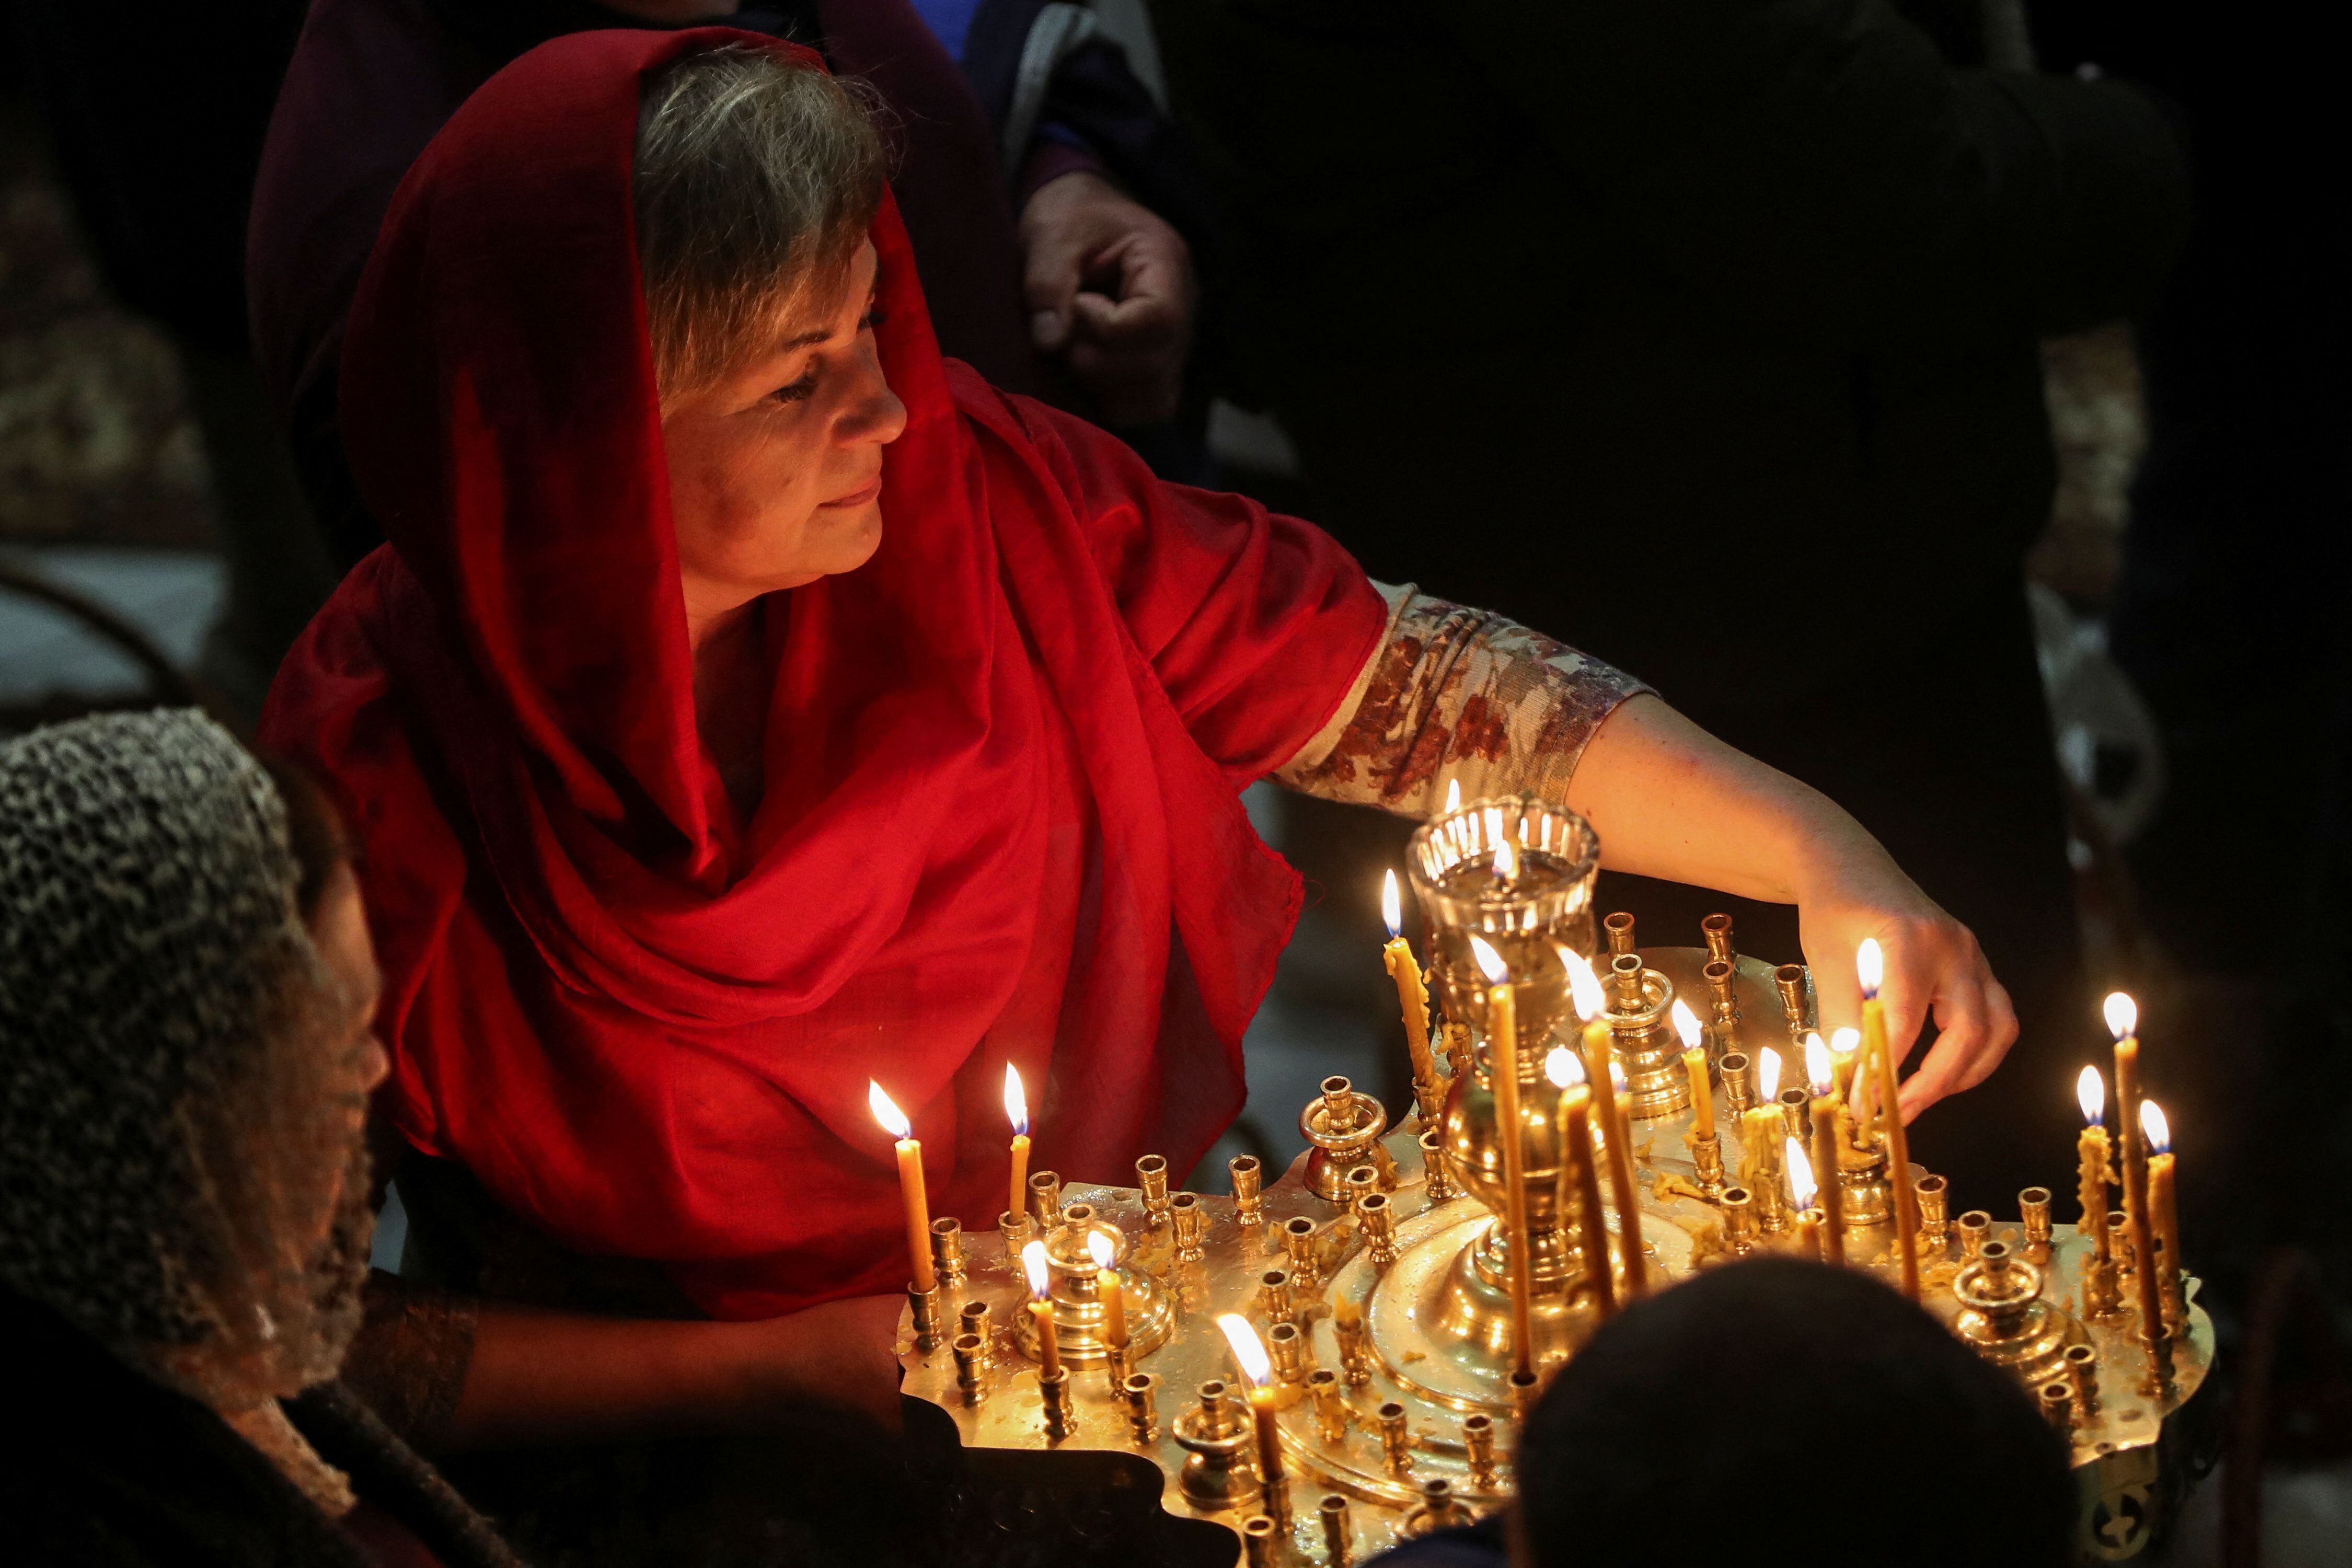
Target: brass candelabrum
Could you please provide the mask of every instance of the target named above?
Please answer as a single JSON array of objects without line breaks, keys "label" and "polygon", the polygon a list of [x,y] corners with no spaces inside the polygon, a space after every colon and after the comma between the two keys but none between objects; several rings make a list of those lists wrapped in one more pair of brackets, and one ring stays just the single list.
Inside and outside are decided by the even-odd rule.
[{"label": "brass candelabrum", "polygon": [[[1171,1479],[1165,1506],[1233,1526],[1253,1561],[1348,1566],[1406,1537],[1501,1506],[1515,1491],[1512,1436],[1535,1387],[1512,1378],[1512,1272],[1525,1255],[1537,1364],[1547,1372],[1572,1354],[1601,1313],[1577,1183],[1564,1180],[1560,1096],[1541,1072],[1545,1053],[1580,1035],[1559,950],[1596,956],[1634,1168],[1644,1276],[1654,1290],[1748,1252],[1796,1250],[1802,1228],[1767,1229],[1759,1212],[1794,1213],[1782,1169],[1769,1195],[1739,1186],[1736,1155],[1761,1051],[1779,1051],[1790,1083],[1802,1080],[1803,1034],[1818,1026],[1808,973],[1738,955],[1727,919],[1709,921],[1703,948],[1637,948],[1629,917],[1593,921],[1591,831],[1559,808],[1520,800],[1475,803],[1414,835],[1412,878],[1429,926],[1454,1073],[1434,1129],[1410,1115],[1393,1128],[1381,1102],[1335,1077],[1301,1114],[1310,1152],[1277,1182],[1236,1161],[1229,1196],[1170,1191],[1165,1162],[1147,1155],[1132,1188],[1032,1177],[1033,1215],[1021,1228],[964,1235],[961,1278],[940,1288],[961,1333],[919,1343],[910,1320],[901,1336],[907,1390],[948,1408],[972,1446],[1119,1449],[1151,1457]],[[1913,1169],[1922,1301],[1964,1342],[2018,1377],[2074,1446],[2084,1562],[2126,1562],[2158,1535],[2185,1488],[2188,1422],[2176,1418],[2204,1385],[2213,1354],[2211,1324],[2181,1280],[2167,1383],[2153,1386],[2131,1290],[2101,1277],[2088,1233],[2052,1222],[2048,1190],[2027,1188],[2012,1224],[1979,1212],[1948,1216],[1942,1179]],[[1524,1254],[1508,1245],[1498,1072],[1470,935],[1503,954],[1517,988]],[[1885,1156],[1858,1135],[1839,1149],[1844,1261],[1894,1281],[1900,1276]],[[1045,1240],[1064,1383],[1039,1387],[1035,1321],[1013,1247],[1033,1233]],[[1698,1140],[1690,1069],[1669,1016],[1680,998],[1701,1020],[1716,1140]],[[1265,1384],[1252,1390],[1215,1319],[1244,1318],[1266,1353]],[[1096,1235],[1111,1237],[1128,1342],[1107,1334]],[[1602,1200],[1608,1231],[1622,1235],[1613,1200]],[[1276,1446],[1271,1492],[1261,1441]]]}]

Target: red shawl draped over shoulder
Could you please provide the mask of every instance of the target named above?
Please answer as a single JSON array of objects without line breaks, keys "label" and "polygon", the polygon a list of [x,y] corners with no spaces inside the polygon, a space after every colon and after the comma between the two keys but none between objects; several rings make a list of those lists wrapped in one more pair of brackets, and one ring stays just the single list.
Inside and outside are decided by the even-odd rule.
[{"label": "red shawl draped over shoulder", "polygon": [[986,1226],[1004,1202],[1003,1063],[1038,1087],[1037,1162],[1075,1178],[1116,1179],[1146,1151],[1186,1168],[1242,1103],[1240,1042],[1297,915],[1297,878],[1254,837],[1237,791],[1288,757],[1331,716],[1380,635],[1383,606],[1357,565],[1324,534],[1239,500],[1161,485],[1118,443],[940,357],[896,209],[878,217],[882,363],[910,419],[885,458],[882,545],[867,566],[770,599],[764,623],[773,677],[761,805],[740,823],[698,732],[656,392],[633,237],[632,162],[642,77],[688,50],[738,41],[814,59],[750,34],[577,34],[529,53],[474,93],[419,160],[394,198],[352,311],[341,394],[355,476],[391,542],[357,567],[291,654],[271,695],[263,737],[337,781],[364,846],[363,884],[387,984],[380,1027],[395,1062],[387,1109],[417,1148],[464,1162],[501,1202],[579,1251],[656,1260],[711,1314],[761,1316],[905,1280],[891,1148],[865,1106],[869,1076],[908,1109],[924,1145],[935,1211]]}]

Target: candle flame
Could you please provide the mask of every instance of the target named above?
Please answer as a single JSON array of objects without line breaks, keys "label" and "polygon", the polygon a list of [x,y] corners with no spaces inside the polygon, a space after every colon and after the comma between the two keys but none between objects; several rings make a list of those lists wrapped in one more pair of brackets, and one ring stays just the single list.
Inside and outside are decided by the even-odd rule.
[{"label": "candle flame", "polygon": [[1671,1010],[1671,1017],[1678,1037],[1685,1049],[1697,1048],[1701,1043],[1702,1027],[1696,1015],[1683,1000],[1676,998]]},{"label": "candle flame", "polygon": [[1496,841],[1493,861],[1493,875],[1498,879],[1507,881],[1515,879],[1518,872],[1518,859],[1517,852],[1509,839],[1502,837]]},{"label": "candle flame", "polygon": [[1448,778],[1444,812],[1447,816],[1453,816],[1460,811],[1462,803],[1461,789],[1458,778]]},{"label": "candle flame", "polygon": [[896,1139],[903,1141],[911,1137],[911,1124],[877,1081],[869,1079],[869,1107],[876,1120]]},{"label": "candle flame", "polygon": [[1860,1030],[1848,1026],[1835,1029],[1831,1036],[1831,1048],[1835,1054],[1852,1055],[1859,1050],[1861,1040]]},{"label": "candle flame", "polygon": [[2168,1153],[2170,1142],[2168,1119],[2156,1101],[2143,1099],[2140,1104],[2140,1118],[2143,1133],[2151,1154]]},{"label": "candle flame", "polygon": [[1015,1135],[1026,1135],[1030,1130],[1024,1083],[1016,1067],[1008,1061],[1006,1068],[1003,1098],[1004,1110]]},{"label": "candle flame", "polygon": [[1402,910],[1399,883],[1395,871],[1391,868],[1384,873],[1381,908],[1384,920],[1391,940],[1402,936]]},{"label": "candle flame", "polygon": [[1101,1229],[1088,1231],[1086,1240],[1087,1251],[1097,1268],[1109,1268],[1115,1260],[1117,1250],[1117,1240]]},{"label": "candle flame", "polygon": [[1757,1063],[1759,1086],[1761,1101],[1771,1101],[1777,1098],[1782,1065],[1780,1054],[1773,1047],[1766,1047],[1759,1053]]},{"label": "candle flame", "polygon": [[1496,951],[1482,938],[1473,934],[1470,939],[1473,956],[1490,984],[1503,984],[1507,975],[1507,969]]},{"label": "candle flame", "polygon": [[1267,1383],[1271,1371],[1269,1359],[1255,1331],[1244,1318],[1236,1313],[1219,1314],[1216,1321],[1243,1371],[1254,1386],[1262,1387]]},{"label": "candle flame", "polygon": [[1556,1047],[1548,1053],[1545,1059],[1545,1072],[1549,1082],[1556,1088],[1563,1090],[1583,1085],[1588,1081],[1582,1063],[1574,1052],[1565,1047]]},{"label": "candle flame", "polygon": [[2103,1007],[2105,1019],[2115,1039],[2120,1041],[2135,1034],[2137,1021],[2137,1005],[2130,994],[2118,991],[2110,994],[2105,999]]},{"label": "candle flame", "polygon": [[1050,1273],[1045,1247],[1042,1240],[1031,1240],[1021,1249],[1021,1260],[1033,1300],[1047,1300],[1050,1283]]},{"label": "candle flame", "polygon": [[1559,948],[1559,952],[1569,976],[1573,1005],[1580,1021],[1590,1023],[1603,1013],[1606,1006],[1606,1000],[1600,982],[1588,960],[1566,948]]},{"label": "candle flame", "polygon": [[2104,1080],[2095,1066],[2086,1065],[2079,1075],[2077,1084],[2077,1100],[2088,1126],[2097,1126],[2104,1121],[2105,1094]]},{"label": "candle flame", "polygon": [[1818,1193],[1817,1183],[1803,1147],[1798,1138],[1786,1138],[1783,1153],[1793,1203],[1798,1209],[1811,1208]]},{"label": "candle flame", "polygon": [[1862,991],[1866,999],[1876,997],[1884,980],[1884,959],[1880,946],[1874,938],[1864,938],[1858,947],[1856,959],[1856,970]]},{"label": "candle flame", "polygon": [[1834,1082],[1829,1051],[1819,1032],[1808,1032],[1804,1045],[1807,1077],[1813,1094],[1817,1097],[1829,1095],[1833,1091]]}]

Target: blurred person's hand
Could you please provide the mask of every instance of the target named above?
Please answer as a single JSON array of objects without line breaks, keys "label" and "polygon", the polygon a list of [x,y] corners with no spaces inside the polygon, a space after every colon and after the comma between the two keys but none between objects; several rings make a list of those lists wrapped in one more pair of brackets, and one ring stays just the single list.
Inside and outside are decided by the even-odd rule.
[{"label": "blurred person's hand", "polygon": [[900,1428],[900,1368],[896,1347],[898,1324],[906,1306],[903,1295],[855,1298],[829,1302],[765,1322],[744,1325],[754,1345],[747,1365],[751,1385],[747,1404],[753,1411],[813,1399],[858,1411],[894,1433]]},{"label": "blurred person's hand", "polygon": [[1034,343],[1041,353],[1061,360],[1074,382],[1098,400],[1098,417],[1108,426],[1145,426],[1172,418],[1177,409],[1193,330],[1198,289],[1188,246],[1174,228],[1097,174],[1078,170],[1051,180],[1033,194],[1022,212],[1019,228]]}]

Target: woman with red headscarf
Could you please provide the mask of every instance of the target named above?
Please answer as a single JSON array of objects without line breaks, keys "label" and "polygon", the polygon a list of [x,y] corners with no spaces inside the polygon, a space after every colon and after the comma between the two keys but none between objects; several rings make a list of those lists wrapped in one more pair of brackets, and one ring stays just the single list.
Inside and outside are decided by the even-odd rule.
[{"label": "woman with red headscarf", "polygon": [[[1888,945],[1893,1026],[1906,1041],[1932,1008],[1944,1028],[1905,1096],[1909,1110],[1990,1072],[2014,1029],[1973,942],[1827,800],[1710,741],[1625,677],[1499,619],[1373,583],[1320,531],[1243,500],[1160,484],[1116,441],[940,359],[858,99],[789,45],[714,30],[574,35],[531,51],[476,92],[413,168],[394,201],[351,314],[341,394],[354,475],[391,542],[360,565],[296,648],[274,691],[265,733],[339,781],[358,828],[384,981],[385,1119],[430,1171],[457,1170],[505,1230],[449,1276],[509,1305],[436,1309],[462,1328],[447,1397],[411,1402],[445,1443],[752,1420],[780,1387],[887,1404],[904,1264],[889,1146],[866,1112],[868,1078],[887,1084],[922,1138],[934,1210],[984,1224],[1002,1208],[1003,1064],[1038,1086],[1037,1157],[1076,1179],[1114,1179],[1147,1151],[1188,1169],[1242,1105],[1241,1041],[1299,906],[1297,878],[1255,837],[1237,795],[1257,777],[1419,816],[1444,788],[1545,793],[1595,822],[1609,864],[1801,904],[1830,1014],[1851,1013],[1850,955],[1864,934]],[[1400,315],[1400,359],[1425,359],[1448,311],[1492,302],[1438,300]],[[446,1260],[452,1232],[429,1224],[406,1170],[415,1250]],[[1479,395],[1401,374],[1400,398]]]}]

